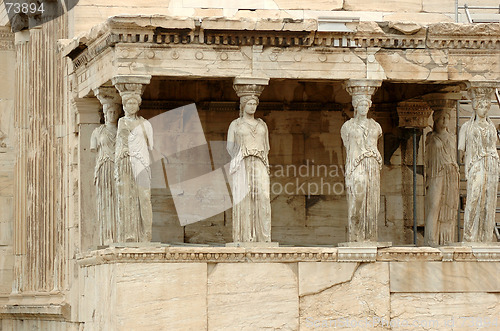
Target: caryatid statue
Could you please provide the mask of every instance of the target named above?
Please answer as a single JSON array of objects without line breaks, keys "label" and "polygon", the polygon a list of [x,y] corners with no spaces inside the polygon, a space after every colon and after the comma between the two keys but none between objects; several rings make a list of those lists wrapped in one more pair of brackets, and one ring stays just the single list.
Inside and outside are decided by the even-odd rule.
[{"label": "caryatid statue", "polygon": [[269,162],[268,158],[269,148],[269,135],[266,123],[261,119],[254,116],[259,101],[258,97],[263,89],[264,85],[247,84],[235,84],[235,89],[240,99],[240,116],[231,123],[228,130],[227,143],[227,149],[232,159],[230,165],[230,173],[232,177],[233,208],[232,212],[233,230],[233,242],[271,242],[271,216]]},{"label": "caryatid statue", "polygon": [[379,83],[371,81],[349,81],[345,87],[352,97],[352,104],[354,108],[354,117],[344,123],[341,129],[341,137],[346,150],[345,178],[347,194],[348,210],[348,242],[377,242],[377,219],[380,208],[380,172],[382,165],[382,158],[377,146],[378,139],[382,136],[382,128],[375,120],[367,118],[368,111],[372,104],[371,97]]},{"label": "caryatid statue", "polygon": [[111,87],[102,87],[95,90],[95,94],[103,106],[104,124],[96,128],[91,135],[90,150],[97,153],[94,177],[94,185],[96,186],[97,212],[97,216],[99,231],[100,245],[107,245],[117,241],[117,227],[116,216],[117,201],[116,188],[114,176],[115,160],[115,146],[117,130],[117,123],[119,115],[121,111],[121,103],[118,93],[112,85]]},{"label": "caryatid statue", "polygon": [[[456,241],[457,219],[457,213],[459,201],[459,169],[456,159],[456,142],[455,135],[449,132],[450,112],[450,108],[442,108],[439,110],[435,109],[433,113],[433,131],[427,134],[425,145],[426,184],[427,192],[425,199],[425,235],[424,240],[426,245],[434,246],[441,245]],[[448,100],[449,103],[454,104],[456,100]]]},{"label": "caryatid statue", "polygon": [[143,80],[150,81],[146,78],[141,80],[134,76],[132,78],[119,77],[126,82],[114,82],[121,95],[125,116],[119,119],[117,133],[115,155],[115,175],[118,197],[118,238],[120,242],[150,242],[152,238],[152,218],[151,191],[150,187],[151,179],[151,161],[149,151],[153,150],[153,131],[150,122],[137,114],[140,108]]},{"label": "caryatid statue", "polygon": [[465,208],[463,242],[494,242],[494,232],[498,182],[499,178],[499,156],[496,148],[498,139],[496,128],[488,116],[488,112],[491,106],[491,99],[495,88],[483,83],[476,83],[469,88],[469,95],[472,101],[473,114],[469,121],[463,124],[460,130],[458,149],[464,153],[465,175],[467,182],[467,196]]}]

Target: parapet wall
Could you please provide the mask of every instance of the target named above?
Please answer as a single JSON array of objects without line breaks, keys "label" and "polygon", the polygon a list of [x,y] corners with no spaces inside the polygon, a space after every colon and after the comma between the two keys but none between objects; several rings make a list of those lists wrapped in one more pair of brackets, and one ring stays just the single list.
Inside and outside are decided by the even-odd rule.
[{"label": "parapet wall", "polygon": [[84,324],[84,330],[163,330],[255,330],[268,329],[278,330],[352,329],[357,327],[370,330],[383,329],[403,330],[417,326],[421,328],[445,330],[454,328],[496,330],[500,313],[500,263],[500,249],[494,247],[472,248],[468,247],[420,248],[396,247],[381,249],[366,247],[313,248],[309,247],[250,248],[202,247],[163,247],[121,248],[117,247],[92,252],[80,257],[80,297],[79,318]]}]

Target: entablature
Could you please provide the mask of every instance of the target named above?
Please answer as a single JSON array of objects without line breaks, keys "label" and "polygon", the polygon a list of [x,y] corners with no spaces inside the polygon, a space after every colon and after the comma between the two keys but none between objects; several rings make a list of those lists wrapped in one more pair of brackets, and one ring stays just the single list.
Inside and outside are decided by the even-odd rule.
[{"label": "entablature", "polygon": [[117,16],[94,28],[85,36],[73,40],[64,48],[64,54],[72,59],[79,86],[78,93],[81,98],[116,75],[146,75],[188,79],[205,78],[232,78],[240,76],[266,77],[272,79],[304,79],[319,80],[374,79],[419,82],[437,82],[500,79],[500,23],[467,25],[451,23],[439,23],[426,26],[381,22],[351,22],[349,31],[320,31],[317,20],[268,19],[182,18],[159,16]]}]

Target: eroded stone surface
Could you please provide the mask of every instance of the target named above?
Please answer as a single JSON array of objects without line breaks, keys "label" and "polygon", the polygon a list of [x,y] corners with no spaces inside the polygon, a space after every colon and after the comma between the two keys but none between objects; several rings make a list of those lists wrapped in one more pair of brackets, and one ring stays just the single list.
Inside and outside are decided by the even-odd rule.
[{"label": "eroded stone surface", "polygon": [[351,280],[359,264],[357,263],[332,263],[310,262],[298,262],[299,282],[299,296],[303,296],[307,295],[316,294],[326,289]]},{"label": "eroded stone surface", "polygon": [[351,281],[334,286],[316,294],[303,296],[300,299],[300,322],[301,330],[313,330],[311,323],[307,321],[339,320],[343,318],[355,319],[378,318],[384,318],[388,320],[390,317],[390,293],[387,287],[389,283],[389,266],[386,262],[374,264],[363,264],[358,267]]}]

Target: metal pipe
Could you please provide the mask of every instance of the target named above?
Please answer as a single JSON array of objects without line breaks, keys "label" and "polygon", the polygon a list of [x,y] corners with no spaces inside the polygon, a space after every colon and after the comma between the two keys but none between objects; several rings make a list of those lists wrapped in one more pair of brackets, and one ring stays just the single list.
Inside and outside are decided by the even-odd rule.
[{"label": "metal pipe", "polygon": [[417,246],[417,172],[416,174],[417,168],[416,160],[417,152],[416,150],[417,146],[417,129],[413,127],[413,237],[414,245]]},{"label": "metal pipe", "polygon": [[[465,4],[464,6],[459,6],[458,9],[463,9],[467,8],[472,9],[499,9],[500,11],[500,5],[499,7],[491,6],[469,6]],[[458,2],[457,0],[456,3]]]},{"label": "metal pipe", "polygon": [[458,0],[455,0],[455,22],[458,23],[459,17],[458,9],[459,10],[458,4]]},{"label": "metal pipe", "polygon": [[464,5],[465,12],[469,23],[473,23],[473,21],[470,15],[469,8],[467,5]]}]

